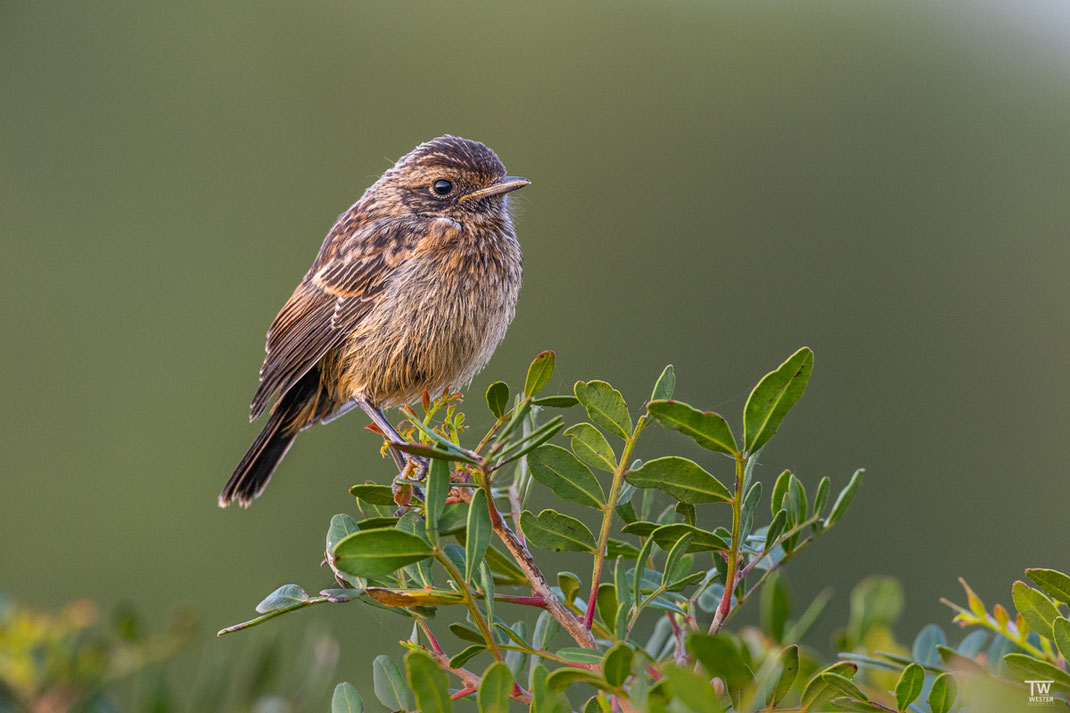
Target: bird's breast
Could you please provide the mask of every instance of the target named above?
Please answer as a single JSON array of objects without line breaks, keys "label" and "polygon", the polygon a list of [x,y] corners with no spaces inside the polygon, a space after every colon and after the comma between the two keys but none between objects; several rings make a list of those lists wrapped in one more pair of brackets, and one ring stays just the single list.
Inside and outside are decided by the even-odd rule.
[{"label": "bird's breast", "polygon": [[342,360],[344,397],[363,396],[385,408],[417,400],[426,389],[435,396],[445,388],[463,388],[491,357],[513,317],[521,283],[523,253],[511,230],[475,232],[455,230],[430,231],[419,247],[398,269],[388,288],[344,344]]}]

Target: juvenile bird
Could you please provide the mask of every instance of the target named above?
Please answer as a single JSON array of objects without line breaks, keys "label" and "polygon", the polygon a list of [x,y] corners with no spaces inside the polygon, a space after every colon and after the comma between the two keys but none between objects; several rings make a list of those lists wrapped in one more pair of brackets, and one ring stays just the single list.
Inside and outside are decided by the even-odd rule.
[{"label": "juvenile bird", "polygon": [[[521,283],[522,254],[508,210],[507,193],[530,184],[527,179],[508,175],[498,156],[483,143],[446,135],[420,145],[385,172],[333,226],[308,272],[276,317],[267,334],[266,355],[251,408],[252,421],[274,400],[266,423],[219,496],[221,508],[236,500],[245,507],[260,495],[299,432],[318,423],[326,423],[358,405],[392,442],[402,441],[381,410],[415,402],[426,390],[432,394],[465,386],[488,361],[512,320]],[[405,464],[400,453],[391,451],[400,470]]]}]

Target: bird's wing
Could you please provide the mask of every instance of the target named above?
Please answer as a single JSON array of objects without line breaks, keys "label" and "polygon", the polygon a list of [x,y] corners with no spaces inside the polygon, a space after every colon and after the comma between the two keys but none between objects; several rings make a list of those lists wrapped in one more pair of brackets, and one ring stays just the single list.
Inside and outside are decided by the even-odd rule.
[{"label": "bird's wing", "polygon": [[333,347],[338,345],[354,330],[378,299],[401,265],[413,252],[427,233],[409,221],[372,221],[351,234],[343,218],[328,237],[312,268],[276,317],[267,334],[266,357],[260,372],[260,383],[251,405],[251,419],[261,415],[272,396],[281,397]]}]

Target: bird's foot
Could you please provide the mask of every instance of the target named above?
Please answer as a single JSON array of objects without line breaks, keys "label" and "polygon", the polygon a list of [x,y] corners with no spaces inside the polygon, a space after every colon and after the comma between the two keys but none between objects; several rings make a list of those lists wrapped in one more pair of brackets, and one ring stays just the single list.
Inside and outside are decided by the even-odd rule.
[{"label": "bird's foot", "polygon": [[403,454],[405,461],[405,466],[400,475],[405,479],[416,481],[424,480],[428,472],[429,464],[429,459],[423,457],[410,454]]},{"label": "bird's foot", "polygon": [[408,510],[411,499],[414,495],[422,501],[425,497],[421,488],[415,484],[426,477],[429,466],[428,459],[408,454],[404,454],[405,461],[403,469],[392,485],[392,490],[395,502],[400,506],[394,515],[400,517]]}]

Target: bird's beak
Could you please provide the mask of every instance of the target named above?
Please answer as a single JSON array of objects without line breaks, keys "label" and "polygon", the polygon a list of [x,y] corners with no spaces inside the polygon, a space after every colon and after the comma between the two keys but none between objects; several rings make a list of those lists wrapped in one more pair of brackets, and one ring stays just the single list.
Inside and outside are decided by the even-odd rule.
[{"label": "bird's beak", "polygon": [[506,176],[487,187],[467,194],[461,197],[459,202],[463,202],[469,200],[479,200],[491,196],[503,194],[513,191],[528,185],[531,183],[528,179],[514,176]]}]

